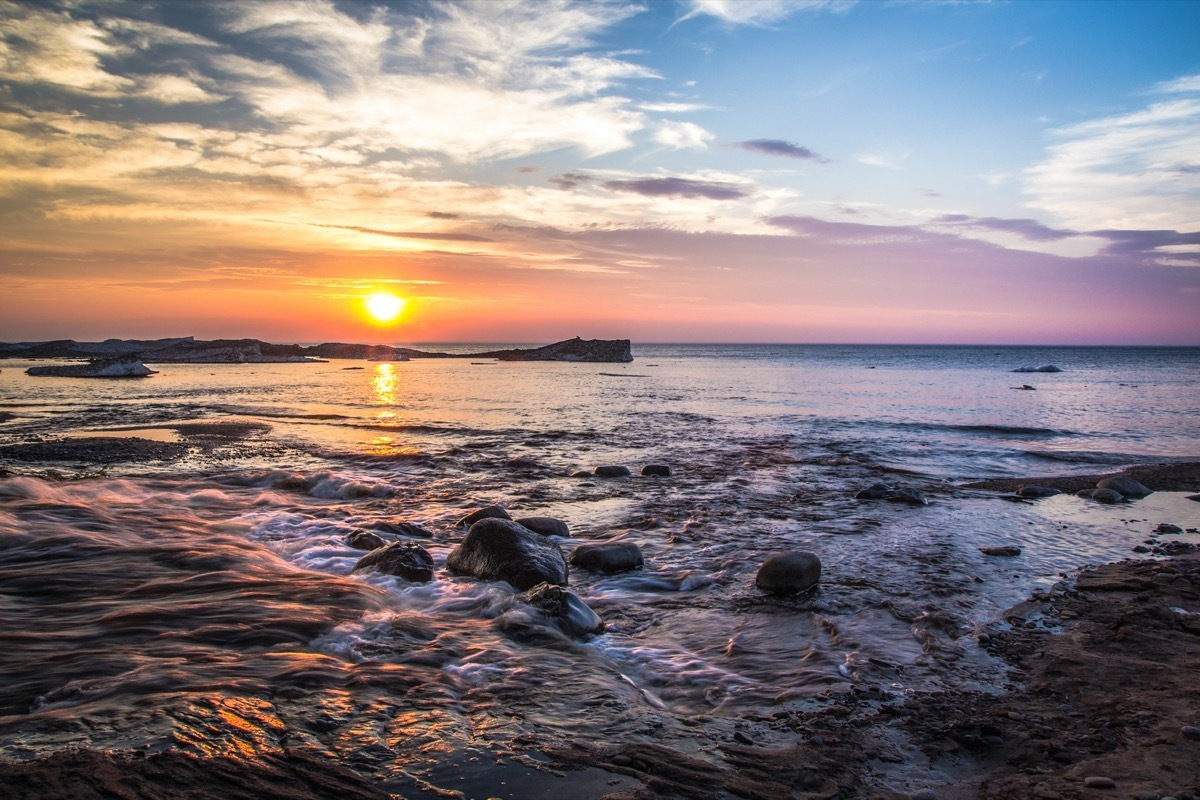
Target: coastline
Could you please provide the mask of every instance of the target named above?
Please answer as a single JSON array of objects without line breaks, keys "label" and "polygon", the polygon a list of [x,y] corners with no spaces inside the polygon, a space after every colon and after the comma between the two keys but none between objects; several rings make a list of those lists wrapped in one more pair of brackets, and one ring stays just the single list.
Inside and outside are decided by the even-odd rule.
[{"label": "coastline", "polygon": [[[567,742],[540,751],[530,780],[543,796],[564,796],[586,785],[589,799],[654,800],[659,798],[790,797],[809,799],[874,798],[881,800],[1023,800],[1027,798],[1078,800],[1101,796],[1194,799],[1200,796],[1200,691],[1192,677],[1200,659],[1200,563],[1195,544],[1182,543],[1167,557],[1086,566],[1048,591],[1036,593],[963,641],[1002,661],[1008,669],[1003,685],[906,693],[856,685],[825,693],[814,705],[773,712],[767,707],[729,741],[720,741],[721,760],[695,758],[647,739],[586,745]],[[182,751],[150,753],[69,748],[35,761],[0,760],[0,797],[45,800],[67,796],[99,800],[116,787],[135,787],[138,798],[161,800],[200,796],[300,800],[338,795],[356,799],[423,796],[393,793],[320,754],[281,746],[243,759],[205,758]],[[1137,465],[1118,472],[1160,491],[1200,491],[1200,462]],[[1108,474],[977,481],[966,487],[1004,492],[1034,483],[1070,491],[1089,487]],[[759,746],[768,730],[796,741],[785,747]],[[691,723],[703,731],[703,717]]]}]

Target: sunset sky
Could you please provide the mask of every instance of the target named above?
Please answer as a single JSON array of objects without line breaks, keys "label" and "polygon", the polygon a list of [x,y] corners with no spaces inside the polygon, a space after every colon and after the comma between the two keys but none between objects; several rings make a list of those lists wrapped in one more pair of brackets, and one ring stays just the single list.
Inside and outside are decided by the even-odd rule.
[{"label": "sunset sky", "polygon": [[[0,6],[0,340],[250,336],[274,341],[545,342],[576,336],[656,342],[1200,343],[1200,2],[970,2],[707,0],[633,2],[136,2],[44,0]],[[391,328],[368,323],[361,299],[384,290],[408,301]]]}]

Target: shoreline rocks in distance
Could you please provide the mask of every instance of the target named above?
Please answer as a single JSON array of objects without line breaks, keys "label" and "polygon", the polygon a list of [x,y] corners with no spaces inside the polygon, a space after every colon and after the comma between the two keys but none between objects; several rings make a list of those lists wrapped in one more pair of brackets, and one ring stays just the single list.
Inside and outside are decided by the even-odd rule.
[{"label": "shoreline rocks in distance", "polygon": [[132,356],[122,356],[113,358],[97,358],[81,364],[34,366],[26,369],[26,373],[32,376],[87,378],[138,378],[145,377],[158,373],[146,366],[139,358]]}]

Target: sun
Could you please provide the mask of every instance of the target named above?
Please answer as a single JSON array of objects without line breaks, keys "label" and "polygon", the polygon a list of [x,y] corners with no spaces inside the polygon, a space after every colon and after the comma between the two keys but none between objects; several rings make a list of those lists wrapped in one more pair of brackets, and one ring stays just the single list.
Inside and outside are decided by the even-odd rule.
[{"label": "sun", "polygon": [[405,300],[385,291],[380,291],[371,294],[364,298],[365,307],[370,318],[379,324],[386,324],[395,321],[403,311],[406,304]]}]

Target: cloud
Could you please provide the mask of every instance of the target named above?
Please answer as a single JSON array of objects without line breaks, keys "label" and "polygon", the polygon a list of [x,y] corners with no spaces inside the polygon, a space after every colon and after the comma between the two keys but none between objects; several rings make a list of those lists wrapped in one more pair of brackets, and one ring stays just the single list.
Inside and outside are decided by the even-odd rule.
[{"label": "cloud", "polygon": [[1057,142],[1050,147],[1045,159],[1024,172],[1027,206],[1053,214],[1062,224],[1079,229],[1149,229],[1200,230],[1200,171],[1192,171],[1200,162],[1200,99],[1182,97],[1154,103],[1137,111],[1075,124],[1050,132]]},{"label": "cloud", "polygon": [[1185,76],[1169,81],[1161,82],[1155,85],[1152,90],[1153,92],[1166,94],[1173,93],[1185,93],[1200,92],[1200,74]]},{"label": "cloud", "polygon": [[460,219],[461,215],[454,213],[433,211],[425,213],[427,217],[435,219],[448,220],[453,220]]},{"label": "cloud", "polygon": [[981,218],[960,214],[945,214],[932,221],[935,225],[973,229],[979,229],[1016,234],[1028,240],[1040,242],[1056,241],[1080,235],[1073,231],[1052,229],[1032,219],[1004,219],[992,217]]},{"label": "cloud", "polygon": [[703,198],[715,200],[732,200],[748,197],[749,193],[733,184],[722,182],[708,182],[679,178],[642,178],[642,179],[606,181],[603,186],[613,191],[631,192],[650,197],[661,197],[672,196],[688,198]]},{"label": "cloud", "polygon": [[734,143],[732,146],[753,152],[805,160],[813,160],[827,163],[827,160],[808,148],[782,140],[768,139],[757,139]]},{"label": "cloud", "polygon": [[796,13],[828,11],[845,14],[855,4],[857,0],[690,0],[690,9],[680,21],[702,16],[712,16],[728,24],[761,26],[780,21]]},{"label": "cloud", "polygon": [[406,239],[445,241],[480,242],[492,242],[496,240],[476,235],[454,232],[435,232],[395,231],[376,229],[360,226],[321,224],[314,223],[312,227],[346,230],[376,235]]},{"label": "cloud", "polygon": [[548,182],[560,189],[568,190],[592,180],[592,176],[583,173],[575,172],[571,172],[549,177]]},{"label": "cloud", "polygon": [[661,121],[654,135],[654,141],[673,149],[706,149],[709,141],[713,140],[715,136],[701,127],[689,122]]}]

